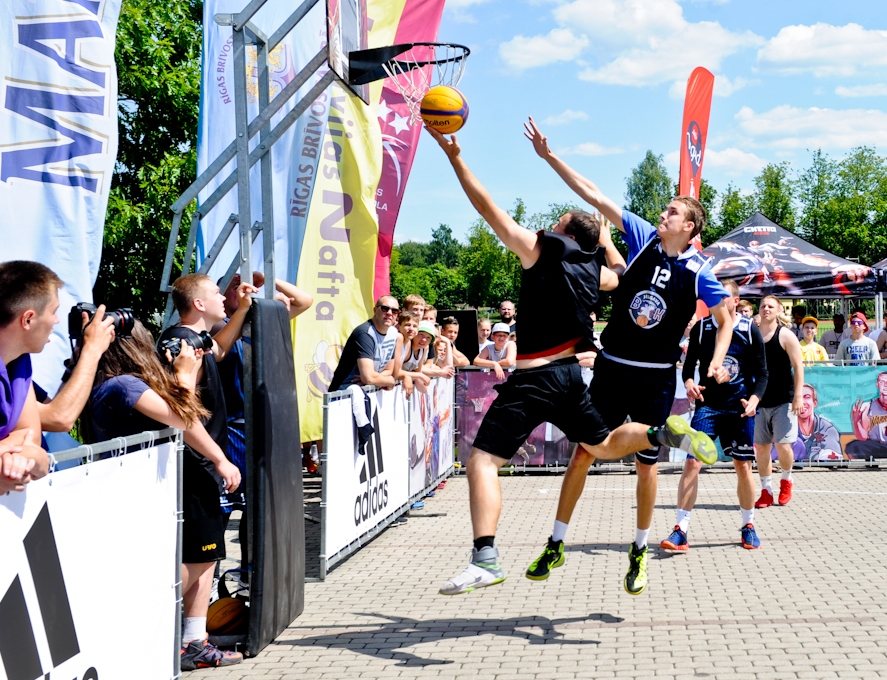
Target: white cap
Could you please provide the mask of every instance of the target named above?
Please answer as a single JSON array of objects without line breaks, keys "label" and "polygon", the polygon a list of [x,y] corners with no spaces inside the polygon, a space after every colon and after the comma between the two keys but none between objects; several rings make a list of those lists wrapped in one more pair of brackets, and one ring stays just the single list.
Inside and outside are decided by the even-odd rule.
[{"label": "white cap", "polygon": [[503,322],[499,322],[494,324],[491,331],[491,335],[500,332],[511,334],[511,329],[509,325]]},{"label": "white cap", "polygon": [[419,322],[418,327],[418,332],[424,332],[430,335],[432,339],[436,338],[437,334],[437,330],[435,324],[430,321],[424,320]]}]

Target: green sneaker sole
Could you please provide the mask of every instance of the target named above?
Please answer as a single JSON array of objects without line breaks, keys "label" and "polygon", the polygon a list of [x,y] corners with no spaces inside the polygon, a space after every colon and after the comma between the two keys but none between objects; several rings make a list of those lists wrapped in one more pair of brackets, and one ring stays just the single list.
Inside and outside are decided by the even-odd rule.
[{"label": "green sneaker sole", "polygon": [[718,453],[713,441],[707,434],[693,430],[688,422],[679,416],[669,416],[666,421],[666,425],[672,433],[689,437],[691,442],[692,454],[704,464],[711,465],[717,462],[718,458]]},{"label": "green sneaker sole", "polygon": [[623,585],[626,592],[631,595],[636,596],[641,594],[645,591],[646,587],[646,582],[640,590],[634,591],[630,590],[626,581],[627,580],[623,580]]}]

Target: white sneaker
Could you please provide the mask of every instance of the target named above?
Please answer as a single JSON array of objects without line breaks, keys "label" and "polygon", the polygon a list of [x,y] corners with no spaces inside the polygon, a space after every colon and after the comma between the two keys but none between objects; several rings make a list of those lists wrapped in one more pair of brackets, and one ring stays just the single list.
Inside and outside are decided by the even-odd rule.
[{"label": "white sneaker", "polygon": [[506,580],[506,575],[498,562],[499,553],[495,547],[484,547],[480,551],[472,549],[472,560],[462,573],[456,576],[441,587],[439,592],[444,595],[456,595],[470,592],[479,588],[498,584]]}]

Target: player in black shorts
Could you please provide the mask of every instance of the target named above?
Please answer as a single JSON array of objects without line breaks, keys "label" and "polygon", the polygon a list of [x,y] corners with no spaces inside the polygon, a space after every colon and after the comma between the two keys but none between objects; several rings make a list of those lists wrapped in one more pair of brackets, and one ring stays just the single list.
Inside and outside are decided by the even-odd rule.
[{"label": "player in black shorts", "polygon": [[[745,549],[757,549],[761,546],[753,525],[755,493],[755,484],[751,465],[755,458],[753,443],[756,408],[767,386],[766,356],[762,336],[752,319],[736,314],[735,308],[739,300],[739,287],[733,280],[726,280],[724,285],[730,295],[726,302],[733,318],[733,336],[723,364],[730,376],[730,381],[720,384],[707,376],[709,359],[713,355],[718,326],[712,316],[699,321],[692,330],[682,375],[689,398],[697,400],[691,427],[720,439],[724,452],[732,458],[737,475],[737,492],[742,515],[741,544]],[[703,463],[688,455],[679,484],[675,527],[671,534],[660,543],[660,548],[672,552],[685,552],[690,548],[687,534],[692,510],[697,498],[699,472]],[[697,362],[701,378],[697,384],[695,378]]]},{"label": "player in black shorts", "polygon": [[[679,343],[700,299],[708,306],[721,327],[708,372],[721,383],[727,379],[722,363],[731,338],[731,319],[723,300],[728,295],[711,271],[709,261],[689,243],[705,227],[705,209],[692,197],[676,197],[662,213],[658,229],[617,205],[588,180],[577,173],[549,150],[547,142],[531,118],[525,130],[536,151],[578,195],[597,209],[623,233],[629,252],[629,263],[613,296],[612,315],[600,339],[603,349],[596,361],[590,390],[592,402],[608,428],[615,428],[628,417],[633,421],[661,427],[669,416],[676,386],[676,363],[681,354]],[[658,449],[655,445],[637,453],[637,524],[635,540],[629,551],[629,568],[623,586],[629,594],[639,595],[647,585],[647,540],[656,499]],[[594,454],[578,446],[563,481],[554,529],[546,549],[527,571],[527,577],[538,581],[547,578],[551,568],[564,564],[563,542],[572,512],[582,492]],[[713,463],[717,456],[706,450],[700,458]]]},{"label": "player in black shorts", "polygon": [[533,429],[544,421],[551,422],[596,457],[614,459],[660,444],[690,449],[702,455],[715,451],[709,437],[686,430],[678,434],[667,428],[650,428],[639,422],[625,424],[611,432],[591,402],[574,350],[581,340],[591,341],[594,331],[590,313],[597,301],[599,288],[611,291],[618,283],[618,276],[603,264],[620,271],[625,263],[611,241],[608,230],[601,230],[597,218],[582,211],[570,211],[561,217],[551,231],[530,232],[516,223],[504,210],[499,209],[463,161],[455,137],[448,139],[429,129],[447,155],[468,198],[506,246],[518,256],[523,268],[519,305],[523,319],[516,371],[498,389],[498,394],[480,426],[467,466],[474,540],[473,558],[467,568],[440,588],[441,594],[456,595],[501,582],[506,578],[493,542],[502,505],[498,471],[515,453]]}]

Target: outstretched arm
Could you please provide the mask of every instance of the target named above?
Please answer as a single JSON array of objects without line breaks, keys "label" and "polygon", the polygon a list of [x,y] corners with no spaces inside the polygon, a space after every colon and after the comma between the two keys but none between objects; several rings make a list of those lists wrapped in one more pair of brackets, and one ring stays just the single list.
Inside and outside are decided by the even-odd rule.
[{"label": "outstretched arm", "polygon": [[525,126],[525,135],[532,143],[537,154],[550,165],[572,190],[584,200],[593,206],[620,230],[624,232],[622,220],[622,210],[614,201],[603,194],[595,184],[574,170],[552,152],[548,146],[547,139],[538,128],[531,116]]},{"label": "outstretched arm", "polygon": [[471,172],[461,156],[461,149],[454,134],[448,139],[437,131],[427,127],[427,131],[432,135],[444,151],[452,165],[457,177],[472,205],[491,227],[504,245],[518,256],[524,269],[532,267],[538,259],[541,249],[536,234],[518,225],[508,213],[497,206],[485,188]]}]

